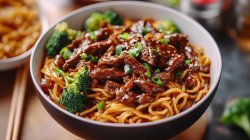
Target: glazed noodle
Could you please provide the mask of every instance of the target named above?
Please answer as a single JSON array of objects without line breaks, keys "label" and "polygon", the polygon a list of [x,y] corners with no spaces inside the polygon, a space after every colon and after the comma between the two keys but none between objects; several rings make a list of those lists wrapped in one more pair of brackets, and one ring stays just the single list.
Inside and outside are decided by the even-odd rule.
[{"label": "glazed noodle", "polygon": [[17,56],[27,51],[34,45],[40,34],[41,25],[38,18],[38,8],[35,0],[20,0],[16,1],[12,0],[0,0],[0,55],[0,59],[5,59]]},{"label": "glazed noodle", "polygon": [[[43,75],[41,85],[44,91],[49,93],[50,99],[65,109],[63,105],[58,102],[63,91],[66,85],[64,78],[56,73],[53,67],[56,65],[64,70],[68,76],[73,77],[79,68],[88,64],[88,71],[92,80],[90,89],[86,96],[86,107],[74,114],[88,119],[102,122],[117,123],[138,123],[155,121],[173,116],[186,110],[202,99],[208,93],[210,76],[209,72],[210,66],[210,61],[209,57],[205,56],[202,47],[194,47],[192,44],[188,43],[187,36],[180,34],[170,32],[166,34],[159,30],[155,29],[151,20],[146,19],[134,22],[127,27],[122,26],[118,26],[107,25],[99,30],[101,32],[104,30],[114,30],[109,37],[115,39],[116,44],[127,44],[119,56],[116,48],[109,45],[101,57],[95,54],[97,59],[99,59],[97,64],[84,60],[80,60],[75,64],[65,69],[66,63],[71,61],[66,61],[59,66],[59,55],[53,59],[48,56],[45,59],[44,65],[41,71]],[[145,44],[153,46],[156,50],[157,59],[150,57],[150,59],[146,59],[141,55],[148,55],[143,48],[140,55],[133,58],[128,53],[126,47],[130,46],[129,42],[133,42],[133,39],[140,43],[146,48]],[[169,55],[164,53],[164,48],[160,52],[156,45],[162,45],[169,48],[165,51],[171,51],[170,59],[162,59],[164,63],[160,65],[161,55]],[[131,35],[141,31],[132,29],[141,25],[146,27],[149,32],[143,35],[145,36]],[[124,67],[124,63],[130,65],[130,72],[125,74],[118,75],[119,67]],[[141,61],[150,63],[152,67],[147,70],[142,67]],[[124,30],[131,33],[127,39],[120,39],[122,32],[124,35]],[[150,79],[157,76],[163,84],[163,85]],[[88,38],[88,33],[83,32],[81,36],[81,40]],[[103,101],[105,105],[99,111],[97,104]],[[120,59],[123,62],[112,62],[107,58],[111,58],[115,61]],[[116,69],[112,74],[106,71]],[[181,47],[185,47],[185,52],[181,52]],[[67,60],[73,59],[74,53]],[[166,38],[168,42],[167,44],[162,39]],[[149,61],[155,59],[155,64]],[[96,41],[98,46],[100,41]],[[175,56],[175,51],[179,51]],[[184,43],[185,46],[180,46]],[[150,76],[146,73],[149,72]],[[127,22],[125,19],[123,22]],[[91,68],[91,64],[94,66]],[[86,49],[84,52],[87,53]]]}]

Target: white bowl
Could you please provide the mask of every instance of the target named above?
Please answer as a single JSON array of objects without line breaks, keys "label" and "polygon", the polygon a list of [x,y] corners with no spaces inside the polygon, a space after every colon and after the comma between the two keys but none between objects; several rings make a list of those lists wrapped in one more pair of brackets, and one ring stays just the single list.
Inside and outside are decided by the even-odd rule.
[{"label": "white bowl", "polygon": [[[10,58],[6,59],[0,59],[0,71],[10,70],[11,69],[16,68],[24,64],[29,60],[31,53],[33,49],[33,47],[26,52],[22,54],[15,57]],[[47,31],[48,27],[49,29],[48,21],[42,9],[39,6],[39,19],[41,23],[41,31],[40,36]]]},{"label": "white bowl", "polygon": [[[79,9],[65,16],[56,22],[37,42],[31,55],[30,68],[31,76],[38,96],[44,107],[55,120],[69,131],[85,139],[111,139],[128,140],[137,139],[135,140],[144,139],[168,139],[182,132],[196,122],[206,110],[212,101],[217,89],[221,75],[222,65],[221,56],[217,44],[208,32],[200,25],[189,17],[174,10],[160,5],[144,2],[129,2],[123,1],[121,2],[109,2],[96,4]],[[172,19],[177,25],[181,29],[182,33],[187,34],[191,44],[203,46],[206,55],[211,58],[211,67],[210,71],[211,77],[210,83],[211,85],[210,89],[206,96],[197,103],[187,110],[171,117],[157,121],[138,124],[121,124],[107,123],[94,121],[77,116],[61,108],[51,100],[48,97],[43,91],[40,86],[41,74],[40,70],[41,70],[45,55],[45,45],[51,35],[52,35],[54,26],[58,23],[64,21],[68,22],[69,27],[75,29],[82,29],[85,19],[93,13],[91,12],[98,11],[102,12],[109,9],[113,10],[122,16],[133,19],[142,19],[150,17],[156,20],[162,20],[168,18]],[[54,135],[60,135],[59,133]]]}]

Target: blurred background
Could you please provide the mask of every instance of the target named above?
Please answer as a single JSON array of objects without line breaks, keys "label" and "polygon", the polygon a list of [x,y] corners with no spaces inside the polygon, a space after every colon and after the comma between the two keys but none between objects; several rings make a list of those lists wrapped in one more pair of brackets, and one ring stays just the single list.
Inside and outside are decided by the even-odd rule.
[{"label": "blurred background", "polygon": [[[220,140],[224,139],[231,140],[245,140],[249,139],[246,133],[240,128],[223,124],[219,121],[226,104],[238,97],[250,97],[250,72],[250,0],[139,0],[159,4],[172,8],[189,16],[198,22],[207,29],[216,41],[221,52],[223,63],[223,70],[220,83],[215,97],[207,113],[208,115],[208,121],[204,135],[202,137],[203,140]],[[66,131],[54,121],[44,109],[41,105],[35,94],[31,79],[29,79],[23,118],[20,135],[20,139],[26,140],[37,139],[81,139]],[[109,1],[111,0],[37,0],[38,3],[48,19],[50,25],[64,15],[74,10],[90,4]],[[0,72],[0,91],[2,95],[0,99],[0,140],[5,138],[8,117],[9,113],[11,96],[15,79],[16,69],[10,71]],[[66,133],[60,137],[53,136],[57,132]],[[34,133],[27,133],[32,129]],[[47,127],[51,125],[51,129]]]}]

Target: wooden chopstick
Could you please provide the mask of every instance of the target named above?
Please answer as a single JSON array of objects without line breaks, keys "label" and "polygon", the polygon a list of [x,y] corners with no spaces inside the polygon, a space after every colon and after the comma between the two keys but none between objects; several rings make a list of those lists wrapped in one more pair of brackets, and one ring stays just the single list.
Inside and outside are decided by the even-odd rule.
[{"label": "wooden chopstick", "polygon": [[28,63],[24,66],[20,67],[16,75],[16,79],[14,87],[13,94],[11,102],[10,114],[9,118],[7,131],[6,140],[17,140],[19,135],[19,131],[23,109],[24,101],[26,92],[27,80],[28,79],[29,63]]},{"label": "wooden chopstick", "polygon": [[23,69],[23,67],[19,67],[17,73],[16,72],[16,77],[14,86],[13,93],[12,97],[10,110],[8,124],[7,129],[6,140],[10,140],[12,135],[14,121],[15,115],[16,106],[18,97],[18,93],[20,82],[21,77]]},{"label": "wooden chopstick", "polygon": [[17,102],[15,118],[13,132],[12,136],[12,140],[17,140],[19,135],[19,131],[21,123],[23,110],[24,103],[26,92],[27,83],[29,68],[29,63],[27,63],[24,67],[22,75],[22,79],[19,81],[21,81],[19,91],[19,96]]}]

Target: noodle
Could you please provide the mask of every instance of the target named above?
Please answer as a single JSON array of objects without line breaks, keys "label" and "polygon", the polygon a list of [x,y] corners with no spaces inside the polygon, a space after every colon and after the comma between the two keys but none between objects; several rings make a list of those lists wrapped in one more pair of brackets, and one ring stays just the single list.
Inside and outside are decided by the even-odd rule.
[{"label": "noodle", "polygon": [[[94,98],[97,102],[104,101],[105,107],[99,111],[95,105],[87,108],[76,114],[77,115],[88,119],[97,121],[115,123],[119,123],[123,124],[128,123],[132,124],[145,122],[156,121],[162,119],[167,118],[180,113],[199,101],[208,93],[209,86],[209,82],[210,74],[206,73],[202,71],[194,72],[189,72],[189,68],[180,70],[182,75],[176,80],[173,72],[170,76],[170,80],[164,85],[166,91],[150,95],[154,98],[154,101],[150,103],[141,104],[135,107],[126,105],[115,100],[116,95],[109,94],[105,91],[103,86],[98,85],[97,86],[89,88],[95,93],[91,94],[87,94],[86,98]],[[49,89],[49,95],[53,101],[58,102],[62,91],[66,84],[63,77],[56,74],[53,69],[54,63],[52,58],[46,57],[43,68],[41,70],[44,76],[50,79],[55,83],[52,89]],[[203,51],[202,47],[197,48],[190,44],[188,45],[194,49],[198,59],[199,64],[204,67],[208,66],[209,68],[211,62],[209,57],[203,55]],[[154,34],[148,33],[145,37],[144,35],[145,40],[158,39],[162,38],[165,35],[161,32],[157,38]],[[193,85],[189,86],[183,80],[188,77]],[[67,75],[72,77],[76,72],[67,72]],[[122,30],[117,30],[116,35],[122,34]],[[133,24],[128,20],[126,20],[127,24]]]}]

